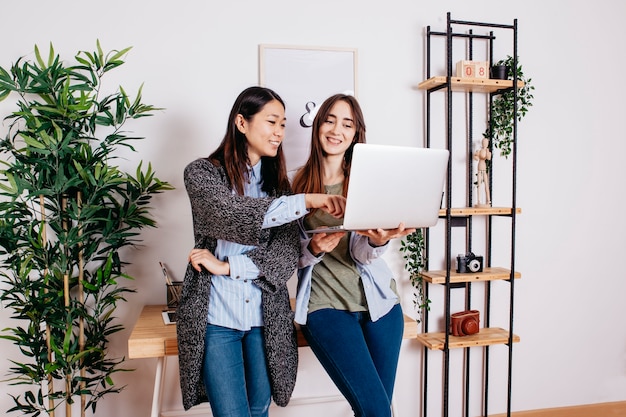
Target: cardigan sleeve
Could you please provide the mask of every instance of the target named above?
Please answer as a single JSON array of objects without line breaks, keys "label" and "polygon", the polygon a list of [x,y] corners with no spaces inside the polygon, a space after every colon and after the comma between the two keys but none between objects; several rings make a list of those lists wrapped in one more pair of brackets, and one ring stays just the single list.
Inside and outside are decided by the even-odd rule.
[{"label": "cardigan sleeve", "polygon": [[205,159],[198,159],[188,164],[184,171],[184,182],[190,200],[196,241],[206,236],[218,239],[254,246],[259,245],[262,234],[262,227],[265,214],[274,199],[269,197],[257,198],[242,196],[233,193],[222,169],[215,166],[209,161]]},{"label": "cardigan sleeve", "polygon": [[300,249],[298,233],[296,224],[293,222],[278,227],[272,228],[268,241],[247,254],[259,269],[259,279],[254,282],[264,290],[271,293],[276,291],[286,284],[289,279],[294,275],[297,265]]},{"label": "cardigan sleeve", "polygon": [[267,229],[263,229],[264,216],[275,197],[255,198],[237,195],[233,193],[222,169],[215,166],[207,159],[199,159],[192,162],[185,168],[184,178],[191,205],[196,241],[201,241],[207,236],[216,239],[226,240],[257,247],[247,254],[259,269],[259,279],[257,283],[264,290],[272,292],[286,283],[295,271],[299,252],[299,241],[296,223],[292,222]]}]

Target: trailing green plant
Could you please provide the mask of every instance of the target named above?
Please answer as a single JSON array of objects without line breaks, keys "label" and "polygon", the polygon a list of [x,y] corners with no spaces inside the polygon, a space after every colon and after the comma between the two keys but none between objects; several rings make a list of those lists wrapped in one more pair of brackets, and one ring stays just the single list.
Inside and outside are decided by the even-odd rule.
[{"label": "trailing green plant", "polygon": [[75,64],[65,64],[51,44],[46,58],[35,45],[34,61],[20,58],[7,70],[0,67],[0,100],[16,95],[16,109],[4,119],[9,122],[6,137],[0,141],[0,276],[3,282],[0,298],[4,306],[10,308],[17,325],[2,330],[1,336],[18,346],[25,359],[12,359],[9,384],[25,386],[23,395],[12,395],[14,406],[8,411],[35,416],[46,413],[52,417],[59,406],[65,405],[65,416],[70,417],[73,404],[80,398],[81,416],[89,409],[95,412],[98,401],[108,394],[122,391],[114,382],[112,377],[123,370],[123,358],[110,358],[107,351],[110,336],[124,329],[115,318],[116,305],[132,290],[123,286],[119,278],[132,278],[122,271],[128,263],[121,258],[120,250],[139,243],[139,229],[157,226],[150,214],[150,200],[156,194],[172,188],[169,184],[158,179],[149,163],[146,168],[140,161],[133,174],[124,172],[114,164],[119,147],[135,152],[132,142],[138,139],[122,129],[128,121],[152,115],[157,108],[142,102],[142,85],[132,100],[121,86],[110,94],[104,94],[103,76],[124,63],[124,58],[130,48],[104,53],[98,40],[96,52],[79,51],[75,56]]},{"label": "trailing green plant", "polygon": [[506,90],[497,96],[492,100],[489,122],[485,131],[483,137],[490,139],[493,147],[500,149],[500,155],[505,157],[509,156],[512,150],[513,134],[513,127],[515,116],[519,122],[525,116],[528,110],[532,105],[534,87],[531,83],[532,79],[526,76],[518,60],[516,69],[512,55],[505,58],[499,61],[494,65],[506,65],[509,79],[513,79],[516,70],[517,73],[517,79],[525,84],[517,90],[517,114],[514,114],[515,94],[513,89]]},{"label": "trailing green plant", "polygon": [[420,228],[405,237],[401,242],[400,251],[404,253],[403,258],[405,262],[404,268],[409,272],[409,278],[414,290],[414,296],[413,303],[419,315],[417,322],[421,321],[422,314],[424,310],[430,310],[430,299],[425,298],[424,291],[424,286],[422,272],[425,266],[425,246],[423,229]]}]

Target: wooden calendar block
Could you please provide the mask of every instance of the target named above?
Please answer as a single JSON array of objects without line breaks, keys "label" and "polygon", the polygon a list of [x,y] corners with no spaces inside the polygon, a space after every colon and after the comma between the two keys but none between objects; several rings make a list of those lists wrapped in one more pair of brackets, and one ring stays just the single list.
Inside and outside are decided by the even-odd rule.
[{"label": "wooden calendar block", "polygon": [[489,78],[489,66],[487,61],[475,61],[475,70],[476,78]]},{"label": "wooden calendar block", "polygon": [[464,60],[457,62],[456,71],[457,72],[456,76],[462,78],[489,78],[489,69],[487,61],[475,61]]}]

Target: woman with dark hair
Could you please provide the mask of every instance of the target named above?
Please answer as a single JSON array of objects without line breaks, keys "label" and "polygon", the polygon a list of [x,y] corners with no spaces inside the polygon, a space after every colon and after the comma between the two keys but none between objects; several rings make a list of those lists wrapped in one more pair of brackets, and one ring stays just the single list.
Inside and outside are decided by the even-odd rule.
[{"label": "woman with dark hair", "polygon": [[285,107],[281,98],[272,90],[260,87],[249,87],[238,96],[230,113],[226,133],[220,145],[209,157],[195,160],[185,168],[184,179],[192,210],[195,246],[190,254],[177,315],[177,328],[181,388],[185,410],[208,399],[214,417],[266,417],[272,396],[277,405],[284,406],[288,403],[295,383],[297,363],[297,348],[293,319],[286,283],[296,269],[299,255],[298,229],[295,221],[309,212],[308,208],[321,209],[333,216],[343,216],[345,198],[313,193],[293,195],[287,178],[281,145],[285,126]]},{"label": "woman with dark hair", "polygon": [[[302,325],[302,331],[311,348],[336,385],[348,401],[357,417],[391,417],[391,403],[403,330],[403,317],[393,275],[381,257],[386,250],[391,239],[405,236],[416,229],[405,229],[403,224],[392,230],[377,229],[354,232],[322,233],[307,235],[304,230],[337,225],[342,221],[318,210],[314,210],[302,220],[301,235],[301,254],[299,265],[295,321]],[[333,195],[346,195],[349,180],[353,149],[356,143],[365,143],[365,123],[359,103],[353,96],[341,94],[328,98],[320,107],[313,122],[310,158],[294,177],[293,188],[295,192],[316,193],[324,192]]]}]

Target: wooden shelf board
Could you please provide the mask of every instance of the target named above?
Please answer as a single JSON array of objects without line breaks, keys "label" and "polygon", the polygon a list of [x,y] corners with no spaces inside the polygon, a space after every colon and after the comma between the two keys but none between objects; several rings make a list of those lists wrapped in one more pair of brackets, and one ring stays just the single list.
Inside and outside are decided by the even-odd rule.
[{"label": "wooden shelf board", "polygon": [[[511,215],[513,211],[512,207],[485,207],[487,208],[479,207],[461,207],[457,208],[450,208],[452,218],[453,217],[461,217],[473,215]],[[439,217],[446,217],[446,209],[444,208],[439,211]],[[515,214],[521,214],[521,208],[515,208]]]},{"label": "wooden shelf board", "polygon": [[404,326],[403,339],[412,339],[416,338],[419,333],[418,325],[417,320],[413,318],[404,314]]},{"label": "wooden shelf board", "polygon": [[[481,346],[486,346],[498,344],[507,344],[509,340],[509,332],[501,328],[481,328],[477,334],[461,337],[449,336],[449,349]],[[436,333],[421,333],[416,336],[417,340],[429,349],[436,350],[443,350],[445,345],[445,332],[438,332]],[[519,336],[513,334],[513,342],[517,344],[520,340]]]},{"label": "wooden shelf board", "polygon": [[[499,267],[493,267],[489,268],[484,268],[483,272],[475,273],[458,273],[454,270],[450,270],[450,283],[458,283],[482,281],[505,280],[510,279],[510,269]],[[433,271],[422,271],[422,275],[424,280],[430,283],[437,284],[445,284],[446,280],[446,270],[435,270]],[[517,279],[521,278],[521,273],[515,272],[514,276]]]},{"label": "wooden shelf board", "polygon": [[[513,88],[513,80],[488,79],[484,78],[469,78],[451,77],[451,87],[453,91],[478,92],[490,93],[505,89]],[[418,89],[428,90],[447,84],[446,76],[435,76],[423,81],[418,85]],[[524,81],[518,81],[518,89],[524,86]]]}]

